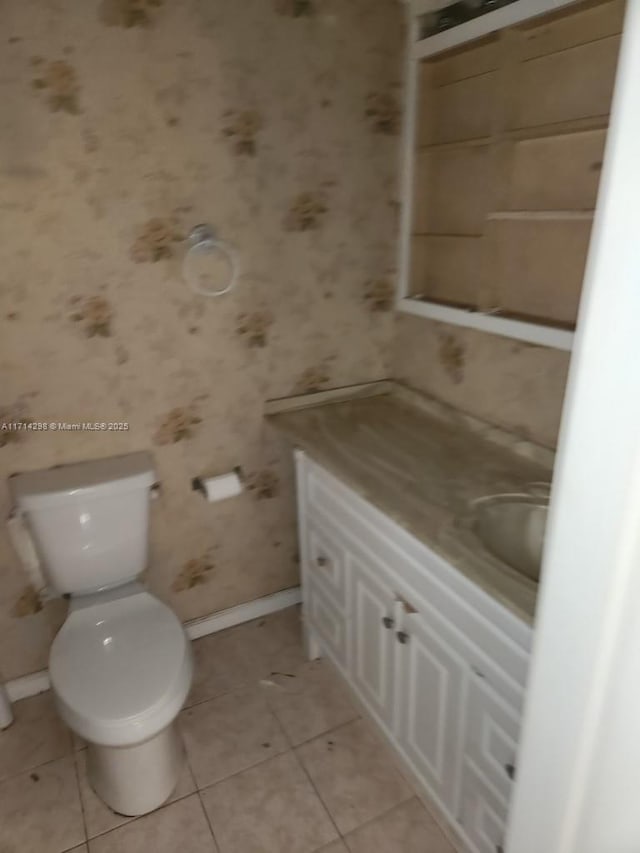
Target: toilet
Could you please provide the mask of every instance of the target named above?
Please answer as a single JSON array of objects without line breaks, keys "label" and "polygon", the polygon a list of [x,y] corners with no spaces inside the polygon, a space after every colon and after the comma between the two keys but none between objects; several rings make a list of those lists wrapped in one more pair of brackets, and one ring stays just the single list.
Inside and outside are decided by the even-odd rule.
[{"label": "toilet", "polygon": [[30,574],[49,595],[69,597],[69,613],[52,644],[49,663],[51,685],[59,713],[70,729],[87,742],[87,773],[93,790],[113,811],[130,816],[148,813],[166,801],[176,786],[183,762],[182,746],[174,724],[191,686],[192,664],[190,644],[177,615],[136,580],[147,566],[149,505],[155,478],[152,456],[145,451],[105,459],[61,466],[45,470],[13,475],[9,481],[14,500],[14,519],[21,524],[22,554],[31,549]]}]

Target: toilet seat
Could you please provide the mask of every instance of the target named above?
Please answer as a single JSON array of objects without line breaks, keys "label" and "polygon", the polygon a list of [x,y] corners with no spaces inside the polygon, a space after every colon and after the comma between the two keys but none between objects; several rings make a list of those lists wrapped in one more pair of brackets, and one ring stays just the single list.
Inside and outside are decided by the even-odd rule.
[{"label": "toilet seat", "polygon": [[50,675],[60,714],[71,729],[91,743],[107,746],[128,746],[142,742],[156,735],[173,721],[183,706],[191,683],[192,665],[190,645],[180,622],[169,608],[149,593],[136,586],[135,590],[121,597],[97,594],[91,597],[90,603],[74,607],[53,642],[50,658]]}]

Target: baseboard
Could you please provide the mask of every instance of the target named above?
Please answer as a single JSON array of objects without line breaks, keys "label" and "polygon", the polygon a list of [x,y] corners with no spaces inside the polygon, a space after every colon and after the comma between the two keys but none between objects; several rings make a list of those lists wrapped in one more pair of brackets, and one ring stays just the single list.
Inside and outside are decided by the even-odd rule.
[{"label": "baseboard", "polygon": [[5,684],[8,695],[12,703],[46,691],[50,689],[50,682],[47,669],[39,672],[34,673],[11,680]]},{"label": "baseboard", "polygon": [[188,636],[193,640],[242,623],[247,622],[300,603],[302,599],[300,587],[293,587],[276,593],[188,622],[185,626]]},{"label": "baseboard", "polygon": [[[262,617],[297,604],[301,602],[301,587],[293,587],[201,618],[188,621],[184,626],[188,636],[192,640]],[[50,689],[48,670],[44,670],[8,681],[5,685],[9,698],[13,702],[39,694]]]}]

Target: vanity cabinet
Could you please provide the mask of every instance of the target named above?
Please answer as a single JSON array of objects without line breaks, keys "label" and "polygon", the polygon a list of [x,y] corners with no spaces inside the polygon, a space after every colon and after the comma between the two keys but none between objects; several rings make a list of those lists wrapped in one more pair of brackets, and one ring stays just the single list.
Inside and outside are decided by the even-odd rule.
[{"label": "vanity cabinet", "polygon": [[531,629],[426,546],[299,450],[296,454],[304,616],[310,654],[327,656],[338,668],[426,793],[447,819],[458,838],[460,849],[472,853],[501,853],[510,796],[516,769],[516,755],[531,640]]}]

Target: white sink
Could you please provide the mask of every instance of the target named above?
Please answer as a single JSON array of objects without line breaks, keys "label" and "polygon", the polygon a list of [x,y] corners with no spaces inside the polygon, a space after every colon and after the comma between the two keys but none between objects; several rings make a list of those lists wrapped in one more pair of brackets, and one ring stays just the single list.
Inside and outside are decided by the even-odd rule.
[{"label": "white sink", "polygon": [[547,515],[547,499],[534,496],[512,494],[504,494],[479,499],[474,503],[471,527],[475,535],[490,553],[523,575],[537,582],[539,578]]}]

